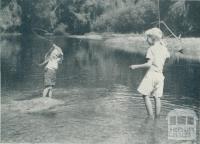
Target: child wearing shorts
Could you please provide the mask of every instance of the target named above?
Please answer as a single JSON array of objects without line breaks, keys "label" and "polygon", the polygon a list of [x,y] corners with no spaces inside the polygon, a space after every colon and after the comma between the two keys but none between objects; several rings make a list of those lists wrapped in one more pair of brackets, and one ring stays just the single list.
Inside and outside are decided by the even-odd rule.
[{"label": "child wearing shorts", "polygon": [[131,69],[145,68],[149,68],[148,69],[145,75],[138,88],[138,92],[141,93],[144,99],[147,112],[150,116],[152,118],[154,118],[153,110],[152,105],[150,98],[151,95],[155,100],[155,109],[156,107],[155,113],[156,117],[158,117],[160,113],[161,107],[161,103],[160,98],[161,98],[163,94],[164,80],[163,69],[166,59],[170,57],[170,55],[167,49],[162,41],[162,35],[163,37],[162,31],[158,28],[153,28],[151,29],[150,29],[145,32],[146,40],[150,46],[146,54],[147,62],[143,64],[133,65],[130,66]]},{"label": "child wearing shorts", "polygon": [[58,67],[58,65],[62,63],[63,57],[63,53],[61,48],[54,44],[53,45],[52,47],[45,56],[45,61],[43,63],[39,64],[41,66],[46,65],[44,71],[44,85],[45,87],[43,91],[43,97],[50,97],[51,99],[52,95],[52,90],[55,85],[56,81],[56,74]]}]

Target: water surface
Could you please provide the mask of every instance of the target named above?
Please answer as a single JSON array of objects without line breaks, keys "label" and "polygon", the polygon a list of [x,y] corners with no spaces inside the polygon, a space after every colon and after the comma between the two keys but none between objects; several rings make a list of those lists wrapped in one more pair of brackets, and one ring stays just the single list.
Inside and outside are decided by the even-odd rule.
[{"label": "water surface", "polygon": [[[136,90],[146,71],[145,69],[132,71],[127,67],[131,64],[141,63],[145,62],[144,55],[136,52],[132,53],[117,49],[110,48],[104,45],[104,40],[95,40],[77,39],[61,37],[53,37],[54,41],[63,49],[64,55],[64,60],[57,73],[57,83],[54,92],[54,98],[63,101],[64,105],[59,105],[52,108],[34,113],[23,113],[8,109],[8,106],[12,107],[12,101],[18,102],[26,100],[31,100],[41,96],[43,85],[43,69],[36,65],[42,61],[45,53],[49,48],[50,44],[46,41],[32,36],[24,37],[6,37],[1,39],[1,105],[2,109],[1,114],[1,142],[52,142],[75,143],[117,143],[121,144],[125,143],[140,144],[158,144],[177,143],[177,141],[168,140],[167,135],[167,122],[166,117],[169,111],[178,108],[193,109],[199,116],[200,102],[200,63],[184,59],[171,58],[164,69],[165,79],[164,95],[162,99],[162,110],[160,120],[153,121],[146,118],[147,116],[142,97]],[[197,142],[199,142],[199,136],[197,133]]]}]

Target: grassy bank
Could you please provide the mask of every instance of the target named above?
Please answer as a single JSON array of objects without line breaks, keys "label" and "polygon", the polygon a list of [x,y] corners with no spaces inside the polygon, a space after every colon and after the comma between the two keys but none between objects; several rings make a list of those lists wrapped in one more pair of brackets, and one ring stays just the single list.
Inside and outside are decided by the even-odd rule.
[{"label": "grassy bank", "polygon": [[[200,38],[182,38],[180,41],[176,39],[172,38],[166,38],[168,39],[164,39],[171,54],[173,56],[177,58],[183,58],[200,61]],[[138,52],[144,54],[149,46],[148,46],[143,37],[139,36],[137,37],[127,36],[129,37],[124,36],[123,37],[119,37],[107,39],[105,42],[105,44],[113,48],[117,48],[122,49],[126,51],[134,52]],[[133,48],[134,46],[134,50]]]},{"label": "grassy bank", "polygon": [[[98,33],[93,32],[83,35],[60,35],[66,37],[82,39],[99,40],[103,41],[106,47],[123,50],[129,52],[145,54],[147,49],[149,47],[142,34],[135,34],[133,33],[127,34],[107,33]],[[164,41],[165,41],[170,52],[172,57],[176,59],[182,58],[185,59],[196,60],[200,62],[200,38],[197,38],[192,37],[188,38],[182,38],[178,40],[174,38],[165,38]],[[19,33],[13,33],[11,34],[6,34],[0,35],[1,36],[15,36],[22,35]],[[58,36],[56,35],[51,35],[54,36]],[[178,51],[182,50],[181,51],[181,52]]]},{"label": "grassy bank", "polygon": [[[101,33],[103,34],[95,33],[91,33],[80,36],[70,36],[74,38],[89,39],[103,40],[103,41],[107,48],[108,47],[116,49],[120,49],[129,52],[135,52],[143,54],[145,54],[147,49],[149,47],[142,34],[126,34],[106,33]],[[200,38],[197,38],[192,37],[188,38],[182,38],[179,40],[178,40],[174,38],[164,38],[164,42],[166,43],[168,48],[170,52],[172,57],[174,57],[178,59],[180,58],[194,60],[200,61]]]},{"label": "grassy bank", "polygon": [[23,34],[21,33],[16,32],[14,33],[0,33],[0,37],[9,36],[19,36]]}]

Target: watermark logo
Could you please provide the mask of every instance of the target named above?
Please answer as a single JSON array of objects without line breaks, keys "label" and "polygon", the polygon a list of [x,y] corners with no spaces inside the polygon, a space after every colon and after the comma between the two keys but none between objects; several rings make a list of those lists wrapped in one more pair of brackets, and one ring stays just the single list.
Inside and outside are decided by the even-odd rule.
[{"label": "watermark logo", "polygon": [[169,112],[167,117],[168,123],[168,139],[175,140],[196,140],[196,130],[197,122],[198,118],[196,114],[193,110],[185,109],[176,109]]}]

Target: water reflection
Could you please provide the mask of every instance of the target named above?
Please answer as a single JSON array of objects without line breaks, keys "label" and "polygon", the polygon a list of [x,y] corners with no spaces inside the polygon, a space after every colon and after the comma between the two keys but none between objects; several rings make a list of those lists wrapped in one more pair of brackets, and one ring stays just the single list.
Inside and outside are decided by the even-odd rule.
[{"label": "water reflection", "polygon": [[7,84],[8,80],[3,79],[7,76],[6,73],[7,71],[10,74],[9,77],[10,78],[12,79],[14,74],[15,74],[18,69],[18,64],[20,65],[19,61],[19,57],[21,49],[20,39],[19,37],[17,38],[9,37],[9,38],[1,40],[0,47],[1,45],[1,67],[3,71],[2,72],[2,84],[5,85]]},{"label": "water reflection", "polygon": [[199,113],[200,77],[200,71],[199,62],[189,61],[182,59],[178,61],[174,59],[170,60],[165,68],[165,83],[164,96],[162,100],[163,106],[161,118],[158,122],[145,119],[146,113],[143,101],[136,89],[144,75],[146,70],[142,70],[130,71],[127,67],[131,64],[144,62],[145,60],[143,55],[139,53],[132,53],[121,50],[111,49],[105,46],[103,40],[88,40],[74,39],[62,37],[52,37],[57,44],[63,48],[64,55],[64,59],[63,63],[58,71],[57,84],[54,93],[54,97],[65,102],[64,105],[55,107],[38,113],[31,114],[27,114],[11,111],[7,107],[11,101],[17,101],[30,100],[36,97],[40,97],[43,86],[43,70],[36,65],[41,62],[45,53],[49,47],[49,43],[35,37],[15,37],[11,38],[5,38],[1,40],[2,80],[2,142],[57,142],[80,143],[144,143],[152,144],[161,143],[168,143],[167,136],[167,124],[165,118],[168,112],[175,108],[190,108]]}]

